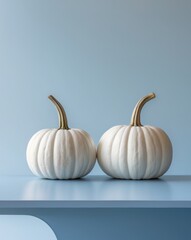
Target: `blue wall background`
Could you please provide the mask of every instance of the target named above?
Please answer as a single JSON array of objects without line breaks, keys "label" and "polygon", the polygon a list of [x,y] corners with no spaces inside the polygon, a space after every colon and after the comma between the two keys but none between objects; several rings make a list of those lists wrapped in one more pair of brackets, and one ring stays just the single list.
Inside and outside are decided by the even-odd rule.
[{"label": "blue wall background", "polygon": [[[157,98],[147,104],[142,112],[142,123],[162,127],[168,134],[172,141],[174,148],[174,159],[168,174],[191,174],[190,140],[191,132],[191,105],[191,43],[191,0],[163,0],[159,1],[145,0],[82,0],[78,1],[70,0],[0,0],[0,119],[0,151],[1,155],[0,168],[0,174],[31,174],[26,163],[25,150],[30,137],[41,128],[53,128],[58,126],[58,122],[56,110],[47,98],[50,93],[56,96],[63,104],[67,113],[70,127],[81,128],[90,133],[97,144],[102,134],[109,128],[115,125],[129,123],[134,106],[140,98],[150,92],[156,92]],[[91,174],[103,174],[97,165]]]}]

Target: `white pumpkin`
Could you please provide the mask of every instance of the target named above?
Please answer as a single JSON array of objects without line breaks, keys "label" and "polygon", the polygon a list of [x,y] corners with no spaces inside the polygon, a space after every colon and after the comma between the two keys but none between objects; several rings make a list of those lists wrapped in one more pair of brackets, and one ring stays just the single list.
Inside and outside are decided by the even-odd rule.
[{"label": "white pumpkin", "polygon": [[122,125],[113,127],[104,133],[99,142],[98,147],[97,154],[98,162],[103,171],[110,176],[115,178],[128,179],[146,179],[157,178],[164,174],[168,169],[171,163],[172,159],[172,146],[171,142],[166,134],[162,129],[151,126],[142,126],[140,120],[140,116],[141,110],[144,104],[151,99],[155,97],[155,93],[151,93],[145,97],[140,100],[135,107],[133,113],[130,126]]},{"label": "white pumpkin", "polygon": [[55,105],[58,111],[60,123],[60,127],[57,129],[44,129],[40,131],[33,135],[28,144],[26,153],[28,165],[33,174],[43,178],[56,179],[71,179],[80,178],[88,174],[92,169],[95,163],[96,159],[96,147],[92,139],[88,133],[83,130],[79,129],[69,129],[65,112],[62,106],[53,96],[49,96],[49,98]]}]

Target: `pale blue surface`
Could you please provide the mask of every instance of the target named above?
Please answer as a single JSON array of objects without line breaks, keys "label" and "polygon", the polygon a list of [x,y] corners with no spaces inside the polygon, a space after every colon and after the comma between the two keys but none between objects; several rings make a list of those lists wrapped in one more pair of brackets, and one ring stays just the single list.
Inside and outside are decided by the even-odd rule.
[{"label": "pale blue surface", "polygon": [[[27,215],[33,215],[43,220],[52,228],[56,235],[58,240],[88,240],[107,239],[114,240],[118,239],[141,240],[147,240],[160,239],[167,240],[171,239],[175,240],[188,239],[191,234],[190,221],[191,223],[191,195],[190,191],[191,181],[191,176],[166,176],[159,180],[135,181],[116,180],[103,176],[90,176],[81,181],[77,180],[69,181],[44,180],[30,177],[18,177],[1,177],[0,194],[0,221],[2,214]],[[42,238],[42,231],[40,237],[35,240],[48,239],[47,237]],[[44,227],[38,225],[36,232]],[[20,233],[20,229],[15,232],[15,236]],[[14,231],[15,223],[10,221],[12,225]],[[26,232],[30,226],[22,230]],[[21,240],[21,237],[13,238]],[[19,221],[15,222],[18,226]]]},{"label": "pale blue surface", "polygon": [[47,180],[30,177],[18,177],[1,177],[0,190],[0,208],[80,208],[191,208],[191,193],[190,189],[191,185],[191,176],[165,176],[159,179],[153,180],[132,181],[120,180],[116,180],[103,176],[90,176],[86,178],[78,180],[68,180],[63,181],[53,180]]},{"label": "pale blue surface", "polygon": [[[133,108],[139,98],[152,91],[156,93],[157,98],[148,104],[143,111],[142,116],[143,123],[161,127],[167,132],[172,141],[174,148],[174,159],[168,174],[191,174],[190,148],[191,96],[190,92],[191,88],[191,33],[190,29],[191,15],[191,1],[185,0],[164,0],[160,1],[144,0],[140,1],[134,0],[119,1],[95,0],[66,1],[38,0],[0,0],[0,34],[1,38],[0,51],[0,84],[1,88],[0,103],[1,114],[0,121],[0,151],[1,155],[0,168],[0,174],[31,174],[26,164],[25,151],[27,143],[32,135],[40,129],[50,127],[56,127],[58,123],[56,111],[47,98],[49,94],[55,95],[64,105],[67,113],[70,127],[81,128],[89,132],[97,143],[102,134],[109,128],[115,125],[129,123]],[[92,174],[98,174],[102,173],[99,167],[95,167]]]},{"label": "pale blue surface", "polygon": [[57,239],[51,228],[44,222],[36,217],[30,216],[24,215],[26,216],[6,215],[0,215],[0,239],[5,240],[16,240],[14,239],[23,240],[57,240]]},{"label": "pale blue surface", "polygon": [[[191,220],[191,209],[48,209],[0,209],[0,214],[31,214],[38,217],[46,222],[51,226],[59,240],[98,240],[96,239],[105,240],[114,240],[118,239],[123,240],[167,240],[182,240],[180,239],[189,240],[191,235],[191,230],[190,226]],[[34,239],[37,240],[43,240],[41,239]]]}]

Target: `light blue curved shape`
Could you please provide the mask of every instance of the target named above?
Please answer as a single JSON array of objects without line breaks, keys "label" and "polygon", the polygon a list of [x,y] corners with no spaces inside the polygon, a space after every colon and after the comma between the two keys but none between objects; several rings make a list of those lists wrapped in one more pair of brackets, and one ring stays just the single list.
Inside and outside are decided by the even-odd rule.
[{"label": "light blue curved shape", "polygon": [[36,217],[25,215],[0,215],[0,239],[13,240],[57,240],[57,239],[53,231],[48,225],[47,223]]}]

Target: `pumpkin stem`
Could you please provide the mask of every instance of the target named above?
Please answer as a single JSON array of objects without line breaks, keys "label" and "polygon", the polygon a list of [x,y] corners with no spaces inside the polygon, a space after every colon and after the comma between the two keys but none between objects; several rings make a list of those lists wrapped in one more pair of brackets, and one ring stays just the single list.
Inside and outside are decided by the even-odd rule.
[{"label": "pumpkin stem", "polygon": [[69,130],[67,119],[65,111],[63,107],[58,101],[58,100],[51,95],[49,96],[48,97],[56,107],[58,112],[59,120],[59,129],[62,129]]},{"label": "pumpkin stem", "polygon": [[153,93],[151,93],[141,99],[139,100],[134,109],[133,112],[131,120],[131,124],[129,125],[134,126],[142,126],[140,119],[140,117],[141,111],[146,102],[147,102],[152,99],[155,98],[156,95]]}]

